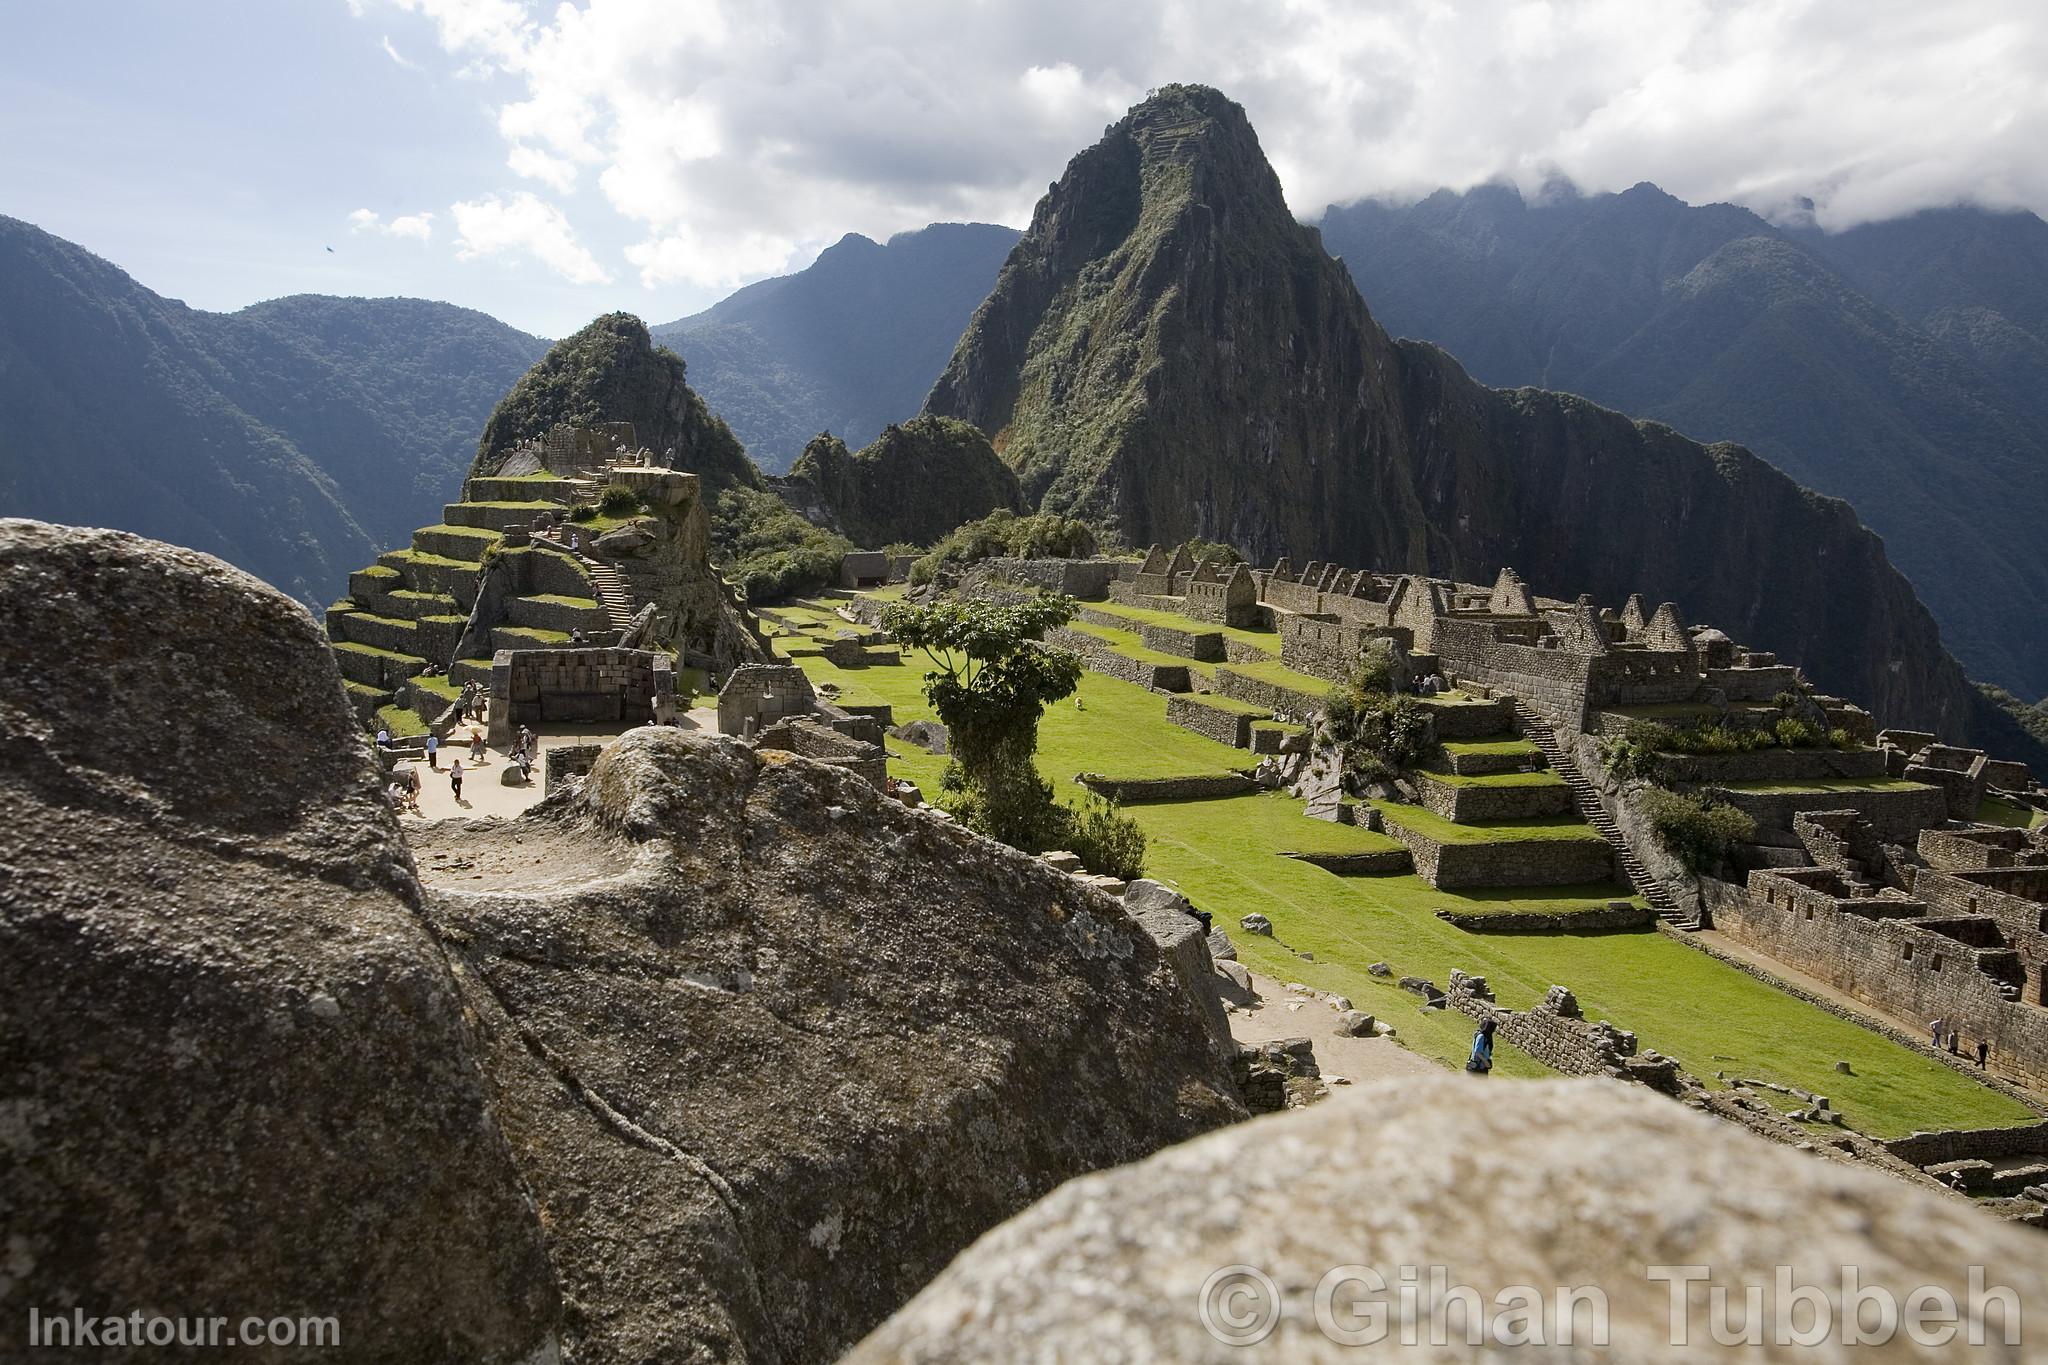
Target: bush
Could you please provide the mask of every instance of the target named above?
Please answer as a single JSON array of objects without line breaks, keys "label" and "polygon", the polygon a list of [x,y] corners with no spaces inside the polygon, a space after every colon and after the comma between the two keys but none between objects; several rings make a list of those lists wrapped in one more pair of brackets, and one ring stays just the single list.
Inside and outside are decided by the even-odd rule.
[{"label": "bush", "polygon": [[1123,815],[1114,803],[1102,797],[1092,795],[1079,806],[1071,809],[1060,808],[1066,819],[1062,846],[1078,855],[1088,870],[1128,881],[1143,876],[1146,837],[1141,827],[1132,819]]},{"label": "bush", "polygon": [[1777,719],[1771,730],[1779,744],[1788,749],[1796,748],[1817,747],[1823,742],[1824,736],[1819,729],[1795,717],[1787,716]]},{"label": "bush", "polygon": [[1603,737],[1598,746],[1602,763],[1615,778],[1622,781],[1637,780],[1656,781],[1660,770],[1659,753],[1671,749],[1673,733],[1669,726],[1638,720],[1629,722],[1624,735]]},{"label": "bush", "polygon": [[853,546],[843,538],[823,531],[794,512],[776,494],[733,487],[718,495],[712,518],[712,555],[750,603],[759,604],[823,588],[837,582],[841,562]]},{"label": "bush", "polygon": [[1720,754],[1750,752],[1771,746],[1774,742],[1771,732],[1748,726],[1733,726],[1721,721],[1678,729],[1656,727],[1663,732],[1659,747],[1665,751],[1690,754]]},{"label": "bush", "polygon": [[599,495],[597,505],[600,512],[607,517],[623,517],[633,515],[642,509],[639,495],[631,488],[622,484],[612,484],[605,487]]},{"label": "bush", "polygon": [[1332,690],[1325,707],[1324,724],[1330,738],[1343,752],[1346,773],[1361,781],[1372,781],[1417,767],[1435,751],[1433,719],[1427,709],[1410,697],[1358,691],[1348,685]]},{"label": "bush", "polygon": [[1652,787],[1643,791],[1638,797],[1660,843],[1690,872],[1703,875],[1719,869],[1732,845],[1755,837],[1754,820],[1735,808],[1699,797]]},{"label": "bush", "polygon": [[920,585],[931,581],[941,569],[996,557],[1037,558],[1085,558],[1097,554],[1098,546],[1094,531],[1085,522],[1048,514],[1021,517],[1006,509],[1000,509],[979,520],[959,526],[938,541],[930,552],[912,565],[911,582]]},{"label": "bush", "polygon": [[597,515],[597,508],[590,504],[580,504],[568,510],[567,517],[571,522],[586,523],[595,519]]},{"label": "bush", "polygon": [[1833,727],[1828,732],[1828,742],[1834,748],[1840,750],[1852,750],[1858,747],[1854,738],[1846,728],[1840,727]]}]

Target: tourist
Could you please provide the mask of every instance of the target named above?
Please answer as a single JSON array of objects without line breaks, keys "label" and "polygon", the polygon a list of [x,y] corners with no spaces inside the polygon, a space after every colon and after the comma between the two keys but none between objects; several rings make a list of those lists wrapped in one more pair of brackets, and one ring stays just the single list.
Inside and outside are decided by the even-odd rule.
[{"label": "tourist", "polygon": [[438,772],[438,755],[440,747],[439,735],[429,732],[426,741],[426,748],[430,769]]},{"label": "tourist", "polygon": [[1496,1019],[1489,1017],[1482,1020],[1473,1041],[1471,1053],[1465,1068],[1469,1073],[1484,1074],[1490,1072],[1493,1062],[1493,1038],[1496,1027]]},{"label": "tourist", "polygon": [[376,737],[376,746],[380,749],[388,749],[390,745],[390,734],[387,728],[380,728]]},{"label": "tourist", "polygon": [[1960,1169],[1951,1170],[1949,1182],[1951,1189],[1958,1193],[1967,1194],[1967,1187]]},{"label": "tourist", "polygon": [[461,803],[462,794],[463,772],[459,758],[452,760],[449,772],[451,792],[456,803]]},{"label": "tourist", "polygon": [[1981,1070],[1986,1067],[1990,1045],[1988,1041],[1980,1039],[1976,1045],[1976,1056],[1977,1064]]},{"label": "tourist", "polygon": [[1951,1027],[1948,1034],[1948,1050],[1951,1055],[1960,1055],[1959,1042],[1959,1030]]},{"label": "tourist", "polygon": [[532,759],[530,755],[523,752],[517,756],[517,761],[521,771],[522,782],[530,784],[531,778]]},{"label": "tourist", "polygon": [[482,732],[478,730],[473,730],[471,736],[471,753],[473,766],[482,764],[484,758],[486,746],[485,738]]},{"label": "tourist", "polygon": [[1946,1023],[1945,1019],[1938,1017],[1929,1022],[1930,1036],[1930,1046],[1936,1049],[1941,1047]]}]

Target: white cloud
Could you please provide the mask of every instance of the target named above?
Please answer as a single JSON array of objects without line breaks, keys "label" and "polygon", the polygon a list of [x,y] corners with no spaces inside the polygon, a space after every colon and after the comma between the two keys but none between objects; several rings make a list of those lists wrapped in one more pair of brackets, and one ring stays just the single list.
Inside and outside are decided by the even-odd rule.
[{"label": "white cloud", "polygon": [[401,216],[385,222],[376,211],[360,207],[348,216],[352,232],[371,232],[389,237],[414,239],[424,243],[431,239],[434,213],[426,212]]},{"label": "white cloud", "polygon": [[506,199],[493,195],[452,205],[458,259],[468,260],[510,252],[530,254],[573,284],[608,284],[613,277],[580,242],[560,209],[523,190]]},{"label": "white cloud", "polygon": [[[1650,180],[1693,202],[1730,199],[1768,212],[1810,195],[1824,224],[1837,226],[1961,199],[2048,210],[2048,6],[2017,0],[1501,0],[1497,3],[1383,0],[1369,7],[1300,0],[1147,0],[972,4],[933,0],[828,7],[809,0],[547,0],[392,0],[431,21],[440,46],[466,72],[496,77],[496,116],[513,171],[564,193],[588,167],[606,199],[643,237],[626,255],[646,282],[721,283],[787,267],[848,229],[879,236],[942,218],[1022,222],[1048,180],[1146,88],[1177,79],[1213,83],[1245,105],[1298,213],[1366,194],[1411,195],[1505,176],[1531,189],[1560,173],[1595,191]],[[555,234],[587,260],[563,222]]]},{"label": "white cloud", "polygon": [[402,55],[397,49],[388,35],[381,37],[381,48],[391,60],[402,68],[410,70],[419,70],[418,64]]},{"label": "white cloud", "polygon": [[512,145],[507,160],[508,167],[522,177],[540,180],[559,192],[568,192],[573,189],[577,176],[577,166],[567,158],[555,156],[538,148],[522,143]]}]

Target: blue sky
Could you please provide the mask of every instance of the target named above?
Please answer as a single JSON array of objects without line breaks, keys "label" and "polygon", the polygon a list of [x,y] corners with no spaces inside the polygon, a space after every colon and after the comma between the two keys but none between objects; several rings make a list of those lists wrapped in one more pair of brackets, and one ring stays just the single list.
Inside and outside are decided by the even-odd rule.
[{"label": "blue sky", "polygon": [[216,310],[293,292],[426,296],[476,307],[532,332],[557,336],[614,307],[660,322],[698,310],[746,281],[799,268],[848,230],[879,238],[942,219],[1023,223],[1048,180],[1149,87],[1177,79],[1214,83],[1245,105],[1298,214],[1369,193],[1404,198],[1502,177],[1532,189],[1560,174],[1593,191],[1651,180],[1692,203],[1728,199],[1772,216],[1809,197],[1830,228],[1958,201],[2048,209],[2048,4],[2016,0],[1361,0],[831,0],[0,0],[0,208],[101,253],[156,291]]}]

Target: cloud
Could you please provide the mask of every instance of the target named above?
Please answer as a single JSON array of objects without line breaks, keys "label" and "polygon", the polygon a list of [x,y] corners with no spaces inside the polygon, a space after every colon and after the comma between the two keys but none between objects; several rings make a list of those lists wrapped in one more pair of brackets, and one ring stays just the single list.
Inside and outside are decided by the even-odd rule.
[{"label": "cloud", "polygon": [[402,55],[397,49],[388,35],[382,37],[380,41],[382,49],[391,60],[402,68],[410,70],[419,70],[418,64]]},{"label": "cloud", "polygon": [[579,241],[561,210],[523,190],[506,199],[493,195],[452,205],[458,259],[469,260],[511,252],[529,254],[573,284],[605,284],[614,278]]},{"label": "cloud", "polygon": [[406,215],[385,222],[378,213],[367,208],[359,208],[348,215],[352,232],[371,232],[389,237],[414,239],[424,243],[431,239],[434,214],[429,212]]},{"label": "cloud", "polygon": [[1838,226],[1962,199],[2048,211],[2048,23],[2048,6],[2013,0],[1499,0],[1495,3],[1383,0],[1369,7],[1297,0],[1124,0],[963,5],[951,0],[820,6],[808,0],[602,0],[524,5],[511,0],[392,0],[428,20],[450,61],[486,78],[513,171],[564,193],[585,169],[642,240],[626,254],[646,282],[724,283],[793,265],[849,229],[875,236],[945,218],[1023,222],[1047,181],[1149,87],[1178,79],[1213,83],[1245,105],[1298,213],[1369,194],[1405,197],[1504,177],[1532,189],[1561,174],[1594,191],[1650,179],[1692,201],[1733,200],[1771,213],[1810,195],[1823,225]]}]

